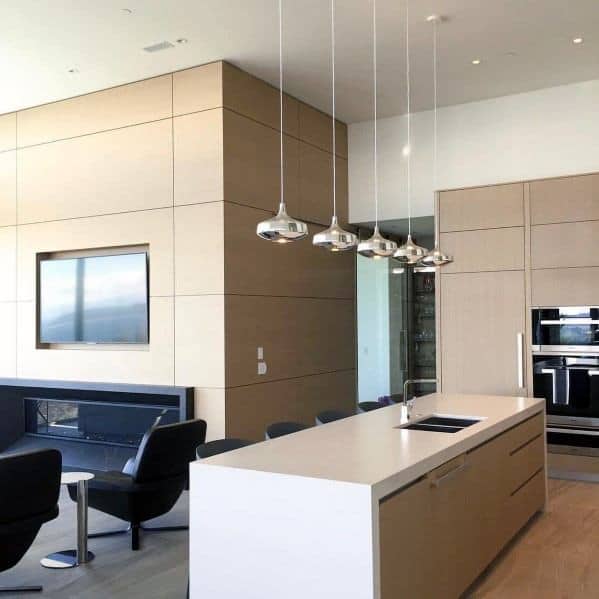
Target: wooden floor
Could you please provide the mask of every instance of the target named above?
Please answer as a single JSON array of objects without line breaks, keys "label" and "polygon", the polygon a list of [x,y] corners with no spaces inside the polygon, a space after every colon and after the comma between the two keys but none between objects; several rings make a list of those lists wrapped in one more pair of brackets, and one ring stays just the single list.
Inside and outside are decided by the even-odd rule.
[{"label": "wooden floor", "polygon": [[[550,499],[547,512],[536,517],[497,559],[467,596],[478,599],[599,599],[599,485],[561,480],[549,480]],[[96,553],[96,559],[88,565],[70,570],[46,570],[39,565],[40,558],[54,550],[72,548],[75,542],[75,505],[64,493],[61,497],[61,512],[58,518],[44,526],[26,557],[13,569],[0,575],[0,585],[44,584],[44,592],[39,599],[184,599],[186,591],[188,539],[187,532],[148,533],[142,537],[142,551],[130,552],[127,536],[90,540],[90,549]],[[187,492],[167,517],[155,521],[155,524],[178,524],[187,521]],[[90,509],[90,531],[114,529],[121,526],[119,521]],[[37,595],[19,595],[20,599]]]},{"label": "wooden floor", "polygon": [[549,479],[549,505],[546,512],[535,517],[522,532],[495,561],[467,596],[479,599],[586,599],[599,598],[599,484]]},{"label": "wooden floor", "polygon": [[[58,518],[44,525],[30,550],[19,564],[12,569],[0,574],[0,586],[43,584],[45,591],[41,594],[1,594],[0,597],[52,599],[184,599],[186,595],[188,568],[188,531],[141,533],[142,550],[134,552],[130,550],[130,536],[118,536],[89,540],[89,548],[97,557],[87,565],[65,570],[51,570],[41,567],[39,560],[47,554],[59,550],[75,548],[76,542],[76,504],[70,500],[63,487],[60,503],[60,514]],[[160,525],[188,524],[188,495],[185,491],[175,508],[166,516],[147,524]],[[89,513],[89,531],[113,530],[125,527],[120,521],[90,508]]]}]

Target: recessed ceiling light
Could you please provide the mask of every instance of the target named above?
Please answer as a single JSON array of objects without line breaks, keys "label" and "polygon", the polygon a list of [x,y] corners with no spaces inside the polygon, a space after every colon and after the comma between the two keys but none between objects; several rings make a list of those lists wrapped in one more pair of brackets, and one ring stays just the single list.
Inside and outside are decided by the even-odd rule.
[{"label": "recessed ceiling light", "polygon": [[68,71],[69,74],[75,74],[79,73],[79,70],[76,68],[69,68]]},{"label": "recessed ceiling light", "polygon": [[133,12],[133,10],[129,8],[123,8],[122,7],[121,12],[126,15],[131,15]]},{"label": "recessed ceiling light", "polygon": [[579,37],[575,38],[571,41],[575,44],[580,44],[584,42],[583,38]]},{"label": "recessed ceiling light", "polygon": [[481,60],[479,59],[473,59],[472,62],[473,65],[479,65],[481,64]]},{"label": "recessed ceiling light", "polygon": [[188,39],[184,38],[180,38],[175,41],[179,44],[184,44],[188,43]]}]

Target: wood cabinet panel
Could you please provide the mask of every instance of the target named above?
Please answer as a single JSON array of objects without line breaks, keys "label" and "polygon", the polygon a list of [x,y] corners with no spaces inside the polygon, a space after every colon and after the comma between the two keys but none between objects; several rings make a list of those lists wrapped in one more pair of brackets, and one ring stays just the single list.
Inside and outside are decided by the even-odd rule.
[{"label": "wood cabinet panel", "polygon": [[167,118],[172,116],[172,77],[170,74],[51,103],[21,111],[18,117],[18,146],[21,147],[74,137]]},{"label": "wood cabinet panel", "polygon": [[2,152],[16,148],[16,113],[7,113],[9,114],[0,115],[0,152]]},{"label": "wood cabinet panel", "polygon": [[[330,153],[332,153],[332,116],[325,113],[303,102],[299,102],[299,138],[302,140]],[[347,158],[347,126],[340,121],[336,121],[336,152],[339,157]]]},{"label": "wood cabinet panel", "polygon": [[531,227],[531,265],[533,269],[544,268],[576,267],[587,266],[599,266],[599,221],[584,221],[586,222],[565,223],[546,225],[538,225]]},{"label": "wood cabinet panel", "polygon": [[599,305],[599,267],[582,267],[580,268],[566,268],[534,270],[531,272],[532,306],[569,306],[580,305],[595,306]]},{"label": "wood cabinet panel", "polygon": [[[350,252],[335,253],[325,252],[313,246],[309,239],[295,244],[272,244],[258,238],[255,232],[256,224],[268,216],[266,212],[258,209],[225,202],[225,213],[225,292],[231,294],[262,295],[278,295],[302,297],[324,297],[353,299],[355,291],[355,256]],[[192,234],[193,228],[189,227],[190,243],[196,243],[197,233]],[[310,235],[320,228],[310,225]],[[194,265],[195,270],[200,273],[204,270]],[[194,278],[190,271],[189,277]]]},{"label": "wood cabinet panel", "polygon": [[504,526],[502,529],[504,536],[504,542],[509,541],[528,521],[535,513],[541,509],[545,502],[546,484],[545,470],[543,468],[524,484],[507,499],[503,509],[504,519]]},{"label": "wood cabinet panel", "polygon": [[599,174],[586,175],[534,181],[530,183],[531,221],[532,225],[541,224],[591,220],[599,220]]},{"label": "wood cabinet panel", "polygon": [[218,61],[173,73],[173,112],[175,116],[219,107],[223,107],[222,75],[222,63]]},{"label": "wood cabinet panel", "polygon": [[[355,365],[354,346],[354,300],[228,295],[226,299],[226,323],[227,387],[253,384],[272,380],[303,376],[333,371],[353,369]],[[263,376],[257,373],[257,347],[263,347],[268,371]]]},{"label": "wood cabinet panel", "polygon": [[519,227],[443,233],[440,235],[441,245],[446,252],[454,257],[454,261],[444,266],[443,273],[476,272],[507,270],[519,270],[524,268],[524,227]]},{"label": "wood cabinet panel", "polygon": [[439,198],[440,230],[443,232],[520,226],[524,225],[524,214],[523,201],[524,183],[500,185],[441,192]]},{"label": "wood cabinet panel", "polygon": [[512,467],[509,471],[508,481],[510,493],[512,493],[519,489],[524,482],[528,480],[539,470],[544,467],[545,459],[545,445],[542,431],[540,431],[536,437],[525,445],[517,449],[510,452],[510,462]]},{"label": "wood cabinet panel", "polygon": [[193,204],[207,202],[220,202],[224,200],[223,179],[223,109],[215,109],[173,118],[174,142],[174,197],[175,205]]},{"label": "wood cabinet panel", "polygon": [[441,308],[442,312],[441,333],[441,365],[443,392],[477,393],[496,395],[522,395],[523,389],[518,386],[518,367],[517,334],[525,332],[525,280],[523,271],[502,271],[504,272],[481,273],[441,274]]},{"label": "wood cabinet panel", "polygon": [[[224,158],[224,197],[227,201],[275,212],[280,201],[280,137],[278,132],[260,123],[225,109],[224,118],[223,154]],[[285,136],[284,159],[285,171],[284,175],[285,197],[289,213],[294,216],[298,216],[298,171],[299,167],[298,150],[298,141],[294,138]]]},{"label": "wood cabinet panel", "polygon": [[172,206],[173,202],[172,127],[170,120],[164,120],[18,150],[18,173],[19,223],[30,223]]},{"label": "wood cabinet panel", "polygon": [[0,226],[12,225],[16,223],[16,190],[17,174],[16,151],[8,151],[0,153]]},{"label": "wood cabinet panel", "polygon": [[352,413],[356,408],[355,369],[285,380],[268,382],[241,387],[230,388],[226,389],[226,435],[230,437],[248,438],[258,441],[264,440],[265,429],[271,423],[288,420],[297,421],[310,425],[314,424],[316,415],[323,410],[336,409]]}]

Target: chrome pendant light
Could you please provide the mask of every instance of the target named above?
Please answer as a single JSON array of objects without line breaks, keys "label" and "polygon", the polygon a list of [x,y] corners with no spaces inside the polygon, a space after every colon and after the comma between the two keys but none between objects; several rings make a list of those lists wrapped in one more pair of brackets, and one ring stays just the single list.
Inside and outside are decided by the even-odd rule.
[{"label": "chrome pendant light", "polygon": [[332,63],[332,158],[333,165],[332,167],[333,185],[332,193],[333,199],[333,213],[330,227],[327,229],[313,236],[313,245],[333,252],[337,252],[349,250],[353,248],[357,245],[357,236],[353,233],[345,230],[339,226],[336,209],[336,120],[335,116],[336,112],[335,91],[335,0],[331,0],[331,23]]},{"label": "chrome pendant light", "polygon": [[405,153],[407,158],[407,186],[408,208],[408,236],[406,242],[400,246],[394,254],[394,258],[401,263],[411,265],[415,265],[428,253],[427,249],[414,243],[411,236],[411,148],[411,111],[410,102],[411,98],[410,79],[410,54],[409,31],[409,0],[406,0],[406,82],[407,104],[407,144]]},{"label": "chrome pendant light", "polygon": [[374,101],[374,183],[375,209],[375,227],[373,235],[369,239],[359,242],[357,252],[363,256],[369,258],[377,259],[386,258],[392,256],[397,247],[396,243],[383,237],[380,233],[378,223],[379,214],[378,207],[378,173],[377,150],[377,34],[376,11],[376,0],[373,0],[373,79]]},{"label": "chrome pendant light", "polygon": [[303,239],[308,235],[308,229],[307,224],[299,220],[290,217],[287,213],[284,197],[284,165],[283,156],[284,152],[283,148],[284,144],[283,121],[283,65],[282,42],[282,0],[279,0],[278,5],[279,29],[279,80],[280,114],[280,203],[278,213],[273,217],[257,224],[256,234],[263,239],[279,243],[286,243]]}]

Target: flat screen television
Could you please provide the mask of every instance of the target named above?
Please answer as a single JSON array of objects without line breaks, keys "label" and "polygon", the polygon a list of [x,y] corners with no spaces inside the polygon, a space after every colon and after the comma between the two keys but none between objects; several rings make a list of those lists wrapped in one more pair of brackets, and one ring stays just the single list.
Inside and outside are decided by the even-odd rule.
[{"label": "flat screen television", "polygon": [[148,258],[147,252],[132,252],[119,254],[77,257],[41,258],[38,264],[38,341],[42,344],[147,344],[149,340],[149,311]]}]

